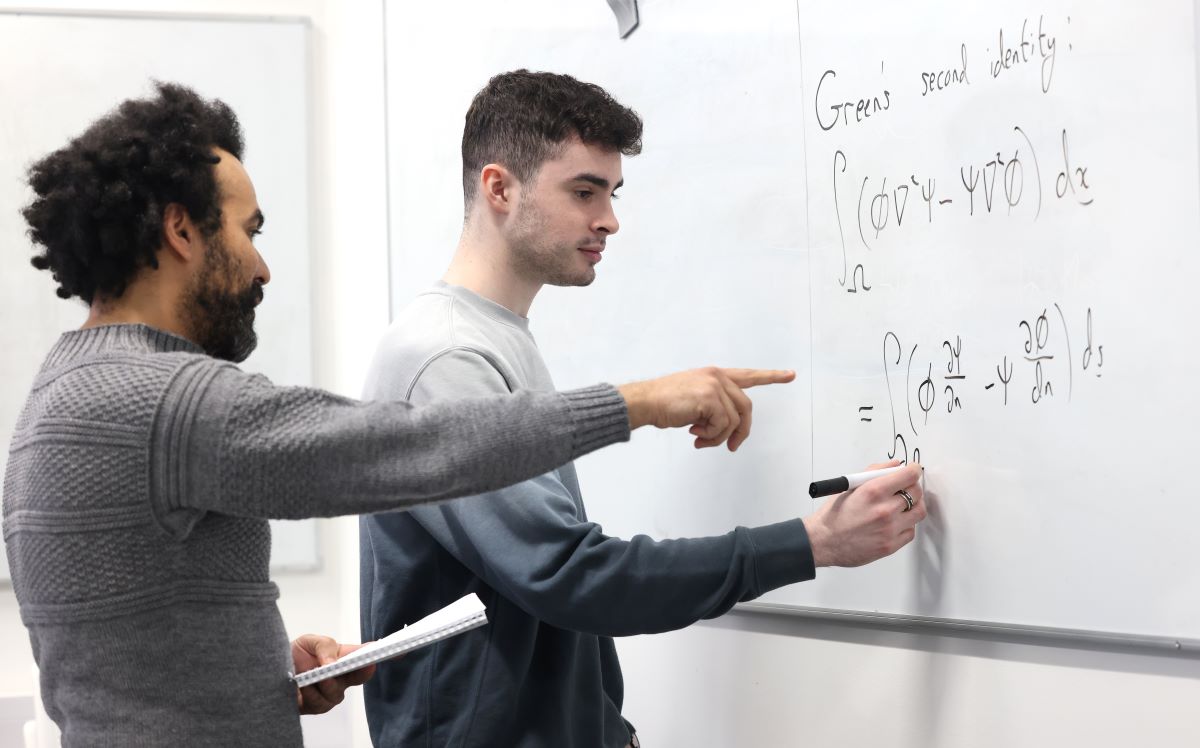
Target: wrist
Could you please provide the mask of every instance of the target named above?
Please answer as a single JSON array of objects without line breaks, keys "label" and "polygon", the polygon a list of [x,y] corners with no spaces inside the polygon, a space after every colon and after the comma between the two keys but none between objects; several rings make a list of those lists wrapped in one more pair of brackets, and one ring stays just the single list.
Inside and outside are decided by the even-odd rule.
[{"label": "wrist", "polygon": [[651,423],[650,408],[646,394],[646,386],[644,382],[634,382],[617,387],[618,392],[625,400],[631,431]]},{"label": "wrist", "polygon": [[823,524],[814,517],[810,516],[803,519],[813,557],[815,567],[820,568],[832,565],[829,555],[829,534]]}]

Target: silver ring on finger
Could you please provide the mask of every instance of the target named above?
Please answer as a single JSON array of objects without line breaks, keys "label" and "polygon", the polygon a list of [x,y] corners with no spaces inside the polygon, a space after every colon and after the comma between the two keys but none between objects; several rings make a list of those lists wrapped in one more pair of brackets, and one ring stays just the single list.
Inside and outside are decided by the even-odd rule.
[{"label": "silver ring on finger", "polygon": [[902,513],[912,510],[915,504],[915,500],[913,498],[906,490],[902,489],[895,494],[902,496],[906,503],[905,507],[902,511]]}]

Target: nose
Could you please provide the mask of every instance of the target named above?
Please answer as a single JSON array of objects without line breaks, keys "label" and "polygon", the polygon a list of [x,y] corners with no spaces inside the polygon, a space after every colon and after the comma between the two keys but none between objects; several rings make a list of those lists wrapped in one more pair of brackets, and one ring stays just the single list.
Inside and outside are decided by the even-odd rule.
[{"label": "nose", "polygon": [[270,270],[265,260],[260,253],[256,250],[258,265],[255,278],[260,284],[265,285],[270,282],[271,276]]},{"label": "nose", "polygon": [[619,231],[620,225],[613,208],[613,204],[610,198],[606,204],[606,209],[603,214],[599,216],[593,224],[593,229],[596,233],[603,232],[608,235],[616,234]]}]

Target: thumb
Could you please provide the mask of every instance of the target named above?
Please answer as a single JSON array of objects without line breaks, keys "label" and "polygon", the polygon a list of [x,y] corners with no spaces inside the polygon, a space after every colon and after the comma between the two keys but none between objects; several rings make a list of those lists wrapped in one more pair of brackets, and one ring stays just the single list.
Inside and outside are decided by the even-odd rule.
[{"label": "thumb", "polygon": [[902,462],[897,459],[888,460],[890,461],[873,463],[867,466],[867,471],[899,466]]},{"label": "thumb", "polygon": [[350,643],[337,645],[338,647],[336,659],[340,659],[364,646],[365,642],[363,643]]},{"label": "thumb", "polygon": [[339,646],[337,642],[331,638],[327,637],[321,637],[317,642],[314,653],[322,666],[336,661],[339,656]]},{"label": "thumb", "polygon": [[336,661],[339,656],[339,643],[330,637],[316,634],[306,634],[295,640],[298,646],[316,659],[319,665],[325,665]]},{"label": "thumb", "polygon": [[897,472],[872,479],[862,486],[876,485],[881,491],[880,495],[891,495],[901,489],[909,488],[919,481],[924,468],[918,463],[911,463]]}]

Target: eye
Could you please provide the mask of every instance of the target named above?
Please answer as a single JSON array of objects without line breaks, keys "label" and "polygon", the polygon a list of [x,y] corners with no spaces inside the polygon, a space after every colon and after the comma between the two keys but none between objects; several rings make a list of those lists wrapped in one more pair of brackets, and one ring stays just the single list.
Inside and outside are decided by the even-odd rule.
[{"label": "eye", "polygon": [[587,200],[591,198],[594,193],[590,190],[576,190],[575,193],[581,200]]},{"label": "eye", "polygon": [[261,235],[263,232],[261,228],[252,229],[248,232],[251,239],[252,240]]},{"label": "eye", "polygon": [[616,200],[620,199],[620,195],[619,195],[615,192],[614,191],[611,195],[611,199]]}]

